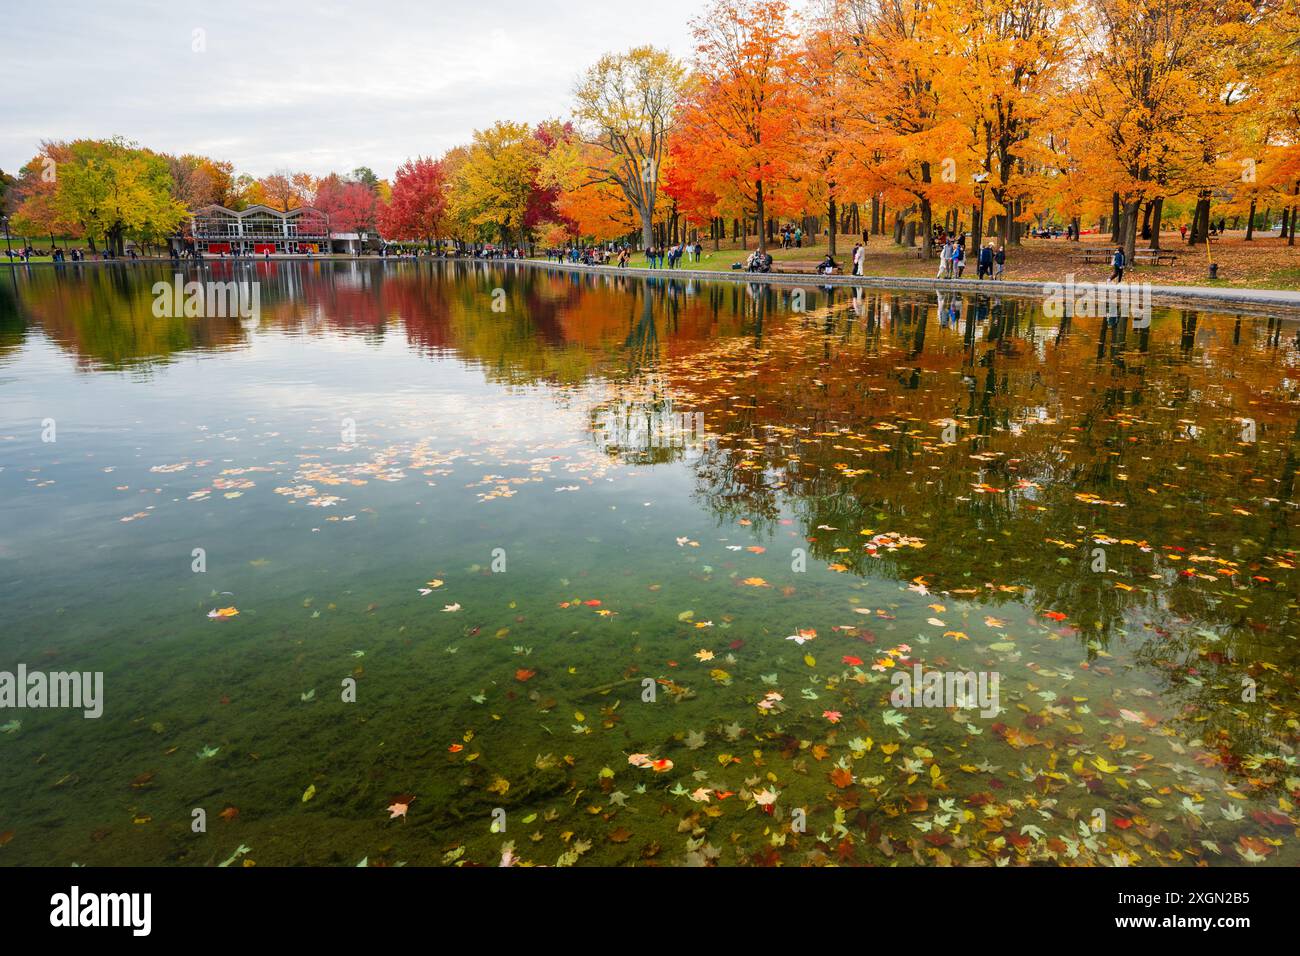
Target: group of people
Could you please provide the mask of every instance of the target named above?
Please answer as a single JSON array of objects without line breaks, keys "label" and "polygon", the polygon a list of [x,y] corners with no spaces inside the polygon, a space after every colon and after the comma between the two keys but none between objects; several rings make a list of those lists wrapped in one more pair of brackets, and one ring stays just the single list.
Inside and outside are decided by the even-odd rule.
[{"label": "group of people", "polygon": [[763,252],[756,250],[746,259],[746,264],[745,271],[749,272],[766,273],[771,272],[773,262],[773,258],[770,253]]},{"label": "group of people", "polygon": [[802,248],[802,242],[804,234],[802,228],[786,224],[781,227],[780,234],[781,249],[796,248]]},{"label": "group of people", "polygon": [[[939,267],[936,275],[936,279],[959,279],[963,277],[966,266],[966,234],[942,233],[939,255]],[[982,246],[977,255],[977,279],[1002,279],[1004,274],[1006,259],[1005,247],[990,241]]]},{"label": "group of people", "polygon": [[626,262],[626,247],[617,248],[613,246],[595,247],[571,245],[566,247],[555,247],[547,250],[547,258],[562,264],[605,265],[617,257],[620,265]]},{"label": "group of people", "polygon": [[486,247],[474,250],[473,257],[483,259],[523,259],[528,257],[520,247],[516,246],[504,249],[495,247]]},{"label": "group of people", "polygon": [[[86,251],[79,248],[65,249],[61,247],[54,247],[48,250],[35,248],[29,244],[16,249],[10,248],[6,250],[10,261],[30,262],[34,258],[48,256],[53,263],[73,262],[86,262]],[[127,250],[126,257],[134,260],[139,258],[138,252],[134,248]],[[107,251],[100,251],[97,256],[104,261],[115,257]]]},{"label": "group of people", "polygon": [[[596,247],[573,245],[549,248],[546,254],[548,259],[561,264],[606,265],[612,264],[621,268],[628,267],[633,250],[628,243],[611,243]],[[645,250],[646,266],[652,269],[676,269],[684,258],[688,263],[702,260],[704,247],[699,243],[682,242],[667,246],[652,245]]]},{"label": "group of people", "polygon": [[649,268],[677,268],[683,257],[689,262],[696,262],[702,260],[703,246],[697,241],[696,243],[678,243],[671,246],[666,249],[661,246],[652,246],[646,250],[646,257]]}]

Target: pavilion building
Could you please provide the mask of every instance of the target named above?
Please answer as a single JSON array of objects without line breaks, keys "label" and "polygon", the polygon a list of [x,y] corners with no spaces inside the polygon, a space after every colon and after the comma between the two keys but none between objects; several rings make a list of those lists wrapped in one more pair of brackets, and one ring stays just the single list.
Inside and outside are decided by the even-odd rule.
[{"label": "pavilion building", "polygon": [[303,207],[282,211],[263,205],[254,205],[238,212],[219,205],[209,205],[194,212],[191,224],[191,233],[196,251],[206,255],[222,255],[260,256],[266,254],[287,255],[329,252],[332,247],[328,215],[312,207]]}]

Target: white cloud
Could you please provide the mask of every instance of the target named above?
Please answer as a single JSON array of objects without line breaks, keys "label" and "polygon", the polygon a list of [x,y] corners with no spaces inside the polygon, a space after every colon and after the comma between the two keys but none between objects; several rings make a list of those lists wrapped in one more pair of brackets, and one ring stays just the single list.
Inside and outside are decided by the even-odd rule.
[{"label": "white cloud", "polygon": [[[6,17],[5,57],[0,57],[0,88],[5,90],[5,122],[0,132],[0,169],[14,171],[34,155],[40,140],[121,135],[162,151],[207,153],[234,162],[240,171],[260,176],[282,166],[322,174],[367,165],[386,177],[409,156],[440,153],[500,118],[532,122],[567,114],[574,80],[600,53],[650,42],[687,57],[691,47],[689,20],[706,9],[701,0],[559,4],[525,0],[337,3],[173,2],[55,4],[21,17]],[[194,52],[195,30],[202,30],[203,52]]]}]

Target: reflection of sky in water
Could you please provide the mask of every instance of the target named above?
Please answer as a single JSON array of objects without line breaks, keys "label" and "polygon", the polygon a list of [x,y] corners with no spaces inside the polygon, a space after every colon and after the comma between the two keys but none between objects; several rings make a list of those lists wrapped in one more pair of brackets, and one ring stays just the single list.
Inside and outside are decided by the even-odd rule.
[{"label": "reflection of sky in water", "polygon": [[[520,808],[550,807],[548,753],[575,752],[574,786],[597,788],[600,767],[615,767],[621,794],[651,778],[622,779],[628,751],[671,755],[682,770],[644,798],[696,809],[673,783],[748,793],[746,778],[771,771],[790,798],[825,805],[828,790],[900,824],[890,834],[902,854],[922,799],[1008,799],[1007,833],[1030,823],[1077,842],[1076,817],[1099,803],[1156,846],[1244,859],[1276,825],[1224,816],[1209,852],[1177,801],[1194,791],[1212,817],[1239,787],[1252,807],[1274,805],[1289,773],[1276,756],[1295,746],[1294,504],[1297,352],[1292,331],[1269,321],[1158,310],[1150,333],[1119,340],[1087,320],[1061,327],[1024,301],[962,299],[946,328],[931,296],[810,293],[805,315],[791,314],[789,290],[470,272],[451,282],[403,266],[322,268],[270,270],[258,330],[223,321],[153,322],[146,284],[32,271],[17,311],[0,298],[0,664],[37,658],[108,671],[111,705],[101,725],[60,737],[58,715],[33,713],[2,745],[71,765],[95,759],[153,767],[157,740],[132,736],[150,723],[185,756],[155,798],[184,802],[219,785],[265,815],[248,842],[299,824],[304,781],[319,779],[349,859],[372,852],[370,792],[355,780],[379,734],[397,743],[390,767],[374,771],[386,794],[429,781],[417,804],[470,814],[496,774],[537,790]],[[1003,714],[978,726],[943,712],[882,724],[885,660],[1002,672]],[[59,830],[55,862],[165,857],[144,828],[86,847],[84,834],[112,824],[107,801],[20,797],[25,775],[8,795],[29,828],[54,806],[85,831]],[[359,666],[368,674],[366,725],[323,725],[288,704]],[[1038,838],[1010,845],[987,823],[967,829],[981,858],[1066,859]],[[427,846],[465,840],[476,860],[491,862],[500,844],[450,818],[430,818],[438,839],[400,851],[426,863]],[[677,703],[640,711],[589,690],[656,676]],[[770,863],[758,834],[775,818],[735,800],[721,819],[745,834],[743,860]],[[675,862],[717,858],[682,846],[674,815],[626,852],[655,840]],[[1266,721],[1224,690],[1272,673]],[[443,753],[471,727],[479,730],[484,762],[473,766]],[[257,766],[236,762],[267,721],[300,747],[259,740]],[[622,845],[593,830],[592,860],[629,863]],[[217,783],[192,755],[210,744],[227,750]],[[1114,767],[1148,785],[1158,808],[1114,785]],[[512,311],[491,313],[484,289],[507,287]],[[877,837],[853,850],[857,862],[886,862]],[[583,807],[568,805],[556,825],[591,827]],[[719,758],[764,749],[763,770]],[[786,702],[774,716],[754,706],[776,687]],[[1126,854],[1131,844],[1103,841],[1083,854]],[[192,548],[206,549],[208,573],[190,572]],[[865,738],[900,745],[899,756],[860,746]],[[58,443],[39,441],[44,418],[56,421]],[[487,569],[497,547],[508,557],[508,574]],[[1095,547],[1105,547],[1110,570],[1090,570]],[[214,623],[207,612],[229,604],[240,616]],[[326,771],[309,766],[323,753],[344,754]],[[1254,443],[1238,440],[1244,417],[1258,426]],[[553,863],[561,849],[544,840],[538,860]],[[1022,817],[1029,795],[1050,811]],[[928,852],[963,855],[941,839]],[[816,629],[806,647],[786,639]]]}]

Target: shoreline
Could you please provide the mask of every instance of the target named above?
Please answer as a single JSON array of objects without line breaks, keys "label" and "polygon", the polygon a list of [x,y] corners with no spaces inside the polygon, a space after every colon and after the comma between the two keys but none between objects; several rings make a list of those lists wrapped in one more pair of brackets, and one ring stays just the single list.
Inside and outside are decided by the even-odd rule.
[{"label": "shoreline", "polygon": [[[960,279],[934,279],[910,277],[836,275],[827,276],[805,273],[750,273],[739,271],[680,270],[594,266],[548,262],[541,260],[471,260],[546,268],[573,273],[622,275],[645,278],[660,277],[800,286],[893,289],[911,291],[941,291],[1043,298],[1054,283],[1035,281]],[[1300,292],[1287,290],[1221,288],[1200,286],[1163,286],[1151,284],[1152,305],[1217,305],[1237,310],[1260,312],[1279,310],[1291,313],[1281,317],[1300,320]],[[1107,283],[1088,280],[1075,280],[1076,289],[1089,284],[1102,289]]]},{"label": "shoreline", "polygon": [[[886,276],[821,275],[791,272],[753,273],[738,271],[659,269],[560,263],[537,259],[483,259],[468,257],[437,259],[386,259],[374,256],[281,256],[268,259],[204,259],[203,266],[215,262],[257,263],[278,262],[376,262],[386,264],[456,263],[537,268],[573,274],[622,276],[632,278],[664,278],[710,282],[736,282],[774,285],[890,289],[926,292],[939,291],[1043,298],[1055,283],[1022,280],[940,279]],[[1229,287],[1150,285],[1152,305],[1171,306],[1217,307],[1254,314],[1284,313],[1280,318],[1300,320],[1300,291]],[[175,265],[175,260],[160,258],[133,260],[95,260],[57,263],[0,261],[11,268],[105,266]],[[1075,280],[1074,287],[1106,287],[1105,281]],[[196,264],[188,259],[180,264],[189,269]]]}]

